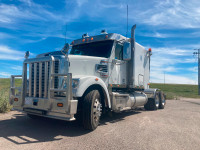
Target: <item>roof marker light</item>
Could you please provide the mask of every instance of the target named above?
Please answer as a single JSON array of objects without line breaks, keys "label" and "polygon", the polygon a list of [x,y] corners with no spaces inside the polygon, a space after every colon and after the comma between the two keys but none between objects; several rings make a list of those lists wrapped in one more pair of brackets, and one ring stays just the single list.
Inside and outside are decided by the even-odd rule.
[{"label": "roof marker light", "polygon": [[152,52],[152,49],[150,48],[147,50],[150,52]]}]

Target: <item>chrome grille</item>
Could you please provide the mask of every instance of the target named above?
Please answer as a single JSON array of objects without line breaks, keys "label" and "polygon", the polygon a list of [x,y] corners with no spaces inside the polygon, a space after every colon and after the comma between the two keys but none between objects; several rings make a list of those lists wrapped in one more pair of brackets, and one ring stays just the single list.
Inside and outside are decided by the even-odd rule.
[{"label": "chrome grille", "polygon": [[[50,62],[48,61],[44,61],[46,62],[39,62],[29,63],[29,97],[47,98],[48,97],[49,87],[49,82],[50,66]],[[54,63],[53,61],[55,68],[54,73],[58,73],[59,71],[59,61],[55,61]],[[54,84],[54,88],[58,88],[58,77],[55,77]]]}]

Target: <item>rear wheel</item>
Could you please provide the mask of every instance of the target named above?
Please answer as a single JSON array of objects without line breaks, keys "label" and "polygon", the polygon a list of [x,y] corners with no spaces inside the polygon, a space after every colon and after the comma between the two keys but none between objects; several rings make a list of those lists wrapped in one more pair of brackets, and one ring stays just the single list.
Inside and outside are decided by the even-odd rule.
[{"label": "rear wheel", "polygon": [[94,130],[96,129],[99,124],[100,119],[102,111],[101,97],[99,91],[97,90],[93,90],[89,92],[85,95],[83,102],[83,125],[85,129]]},{"label": "rear wheel", "polygon": [[165,96],[163,92],[161,90],[159,93],[159,109],[164,109],[166,102]]},{"label": "rear wheel", "polygon": [[148,110],[157,110],[159,107],[159,95],[157,91],[155,97],[156,98],[149,98],[148,101],[144,106],[145,109]]}]

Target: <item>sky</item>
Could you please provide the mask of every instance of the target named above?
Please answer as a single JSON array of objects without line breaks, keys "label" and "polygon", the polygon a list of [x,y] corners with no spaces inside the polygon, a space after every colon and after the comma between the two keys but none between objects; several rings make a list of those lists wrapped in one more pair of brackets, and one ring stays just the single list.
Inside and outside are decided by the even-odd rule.
[{"label": "sky", "polygon": [[152,48],[153,54],[151,58],[151,74],[150,81],[154,83],[165,83],[192,84],[197,84],[198,73],[197,56],[192,55],[195,50],[200,48],[200,0],[110,0],[26,0],[0,0],[0,78],[7,78],[14,74],[22,74],[22,66],[25,51],[31,51],[30,57],[34,57],[38,54],[61,49],[64,45],[65,41],[71,43],[74,39],[81,38],[82,34],[87,33],[90,35],[98,35],[102,29],[106,29],[108,33],[118,33],[125,36],[127,27],[127,4],[128,6],[128,37],[130,37],[130,30],[132,25],[136,24],[136,41],[147,49]]}]

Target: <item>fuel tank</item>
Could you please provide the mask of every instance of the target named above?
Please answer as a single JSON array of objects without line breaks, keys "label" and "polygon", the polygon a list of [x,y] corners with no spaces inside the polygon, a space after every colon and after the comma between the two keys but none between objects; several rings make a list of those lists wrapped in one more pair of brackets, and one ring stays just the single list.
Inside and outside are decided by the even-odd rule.
[{"label": "fuel tank", "polygon": [[148,99],[146,94],[141,92],[124,93],[116,92],[112,92],[111,97],[111,99],[112,107],[111,107],[114,112],[119,112],[124,110],[133,109],[139,106],[144,106],[146,103]]}]

